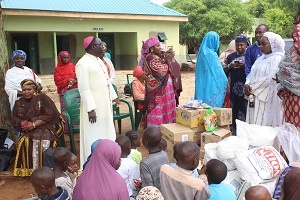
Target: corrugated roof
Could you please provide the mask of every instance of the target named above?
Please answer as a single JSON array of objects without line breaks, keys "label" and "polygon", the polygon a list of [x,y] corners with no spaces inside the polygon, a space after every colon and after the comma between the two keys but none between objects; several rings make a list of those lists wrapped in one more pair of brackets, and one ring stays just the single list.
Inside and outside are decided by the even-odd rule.
[{"label": "corrugated roof", "polygon": [[171,9],[165,7],[152,2],[149,0],[4,0],[0,2],[3,9],[24,10],[35,10],[48,11],[71,12],[96,13],[113,14],[124,14],[145,15],[168,16],[183,17],[187,16]]}]

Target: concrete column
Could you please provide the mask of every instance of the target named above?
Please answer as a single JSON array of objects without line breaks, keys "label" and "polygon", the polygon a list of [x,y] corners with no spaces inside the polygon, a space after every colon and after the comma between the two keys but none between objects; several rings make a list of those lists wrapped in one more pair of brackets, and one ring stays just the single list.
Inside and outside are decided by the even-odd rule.
[{"label": "concrete column", "polygon": [[54,53],[53,51],[54,55],[55,65],[56,66],[58,62],[57,57],[57,45],[56,36],[56,32],[53,32],[53,36],[54,48]]}]

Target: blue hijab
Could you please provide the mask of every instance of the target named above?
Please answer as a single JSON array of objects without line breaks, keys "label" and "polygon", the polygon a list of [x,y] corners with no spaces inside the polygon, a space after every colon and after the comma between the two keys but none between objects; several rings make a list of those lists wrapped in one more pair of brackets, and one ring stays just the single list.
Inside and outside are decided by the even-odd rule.
[{"label": "blue hijab", "polygon": [[210,31],[204,36],[203,40],[199,49],[196,66],[195,77],[195,95],[194,99],[201,100],[206,103],[214,107],[222,107],[224,100],[226,92],[227,84],[228,80],[224,72],[218,57],[217,53],[219,46],[219,41],[220,37],[216,32]]}]

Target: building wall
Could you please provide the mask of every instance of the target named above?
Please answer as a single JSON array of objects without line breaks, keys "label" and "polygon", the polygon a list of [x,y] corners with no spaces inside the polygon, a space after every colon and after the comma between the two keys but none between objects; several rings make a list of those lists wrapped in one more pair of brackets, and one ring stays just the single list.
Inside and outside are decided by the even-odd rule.
[{"label": "building wall", "polygon": [[176,53],[176,59],[180,62],[185,61],[185,47],[180,45],[179,44],[179,22],[146,20],[132,20],[110,19],[87,19],[73,18],[51,17],[12,16],[5,16],[4,28],[6,32],[10,33],[19,32],[33,32],[38,33],[39,55],[40,70],[42,74],[50,73],[54,71],[55,61],[53,35],[55,31],[57,35],[64,34],[74,34],[76,37],[76,55],[72,62],[76,62],[85,52],[82,45],[83,38],[90,35],[96,35],[98,31],[100,33],[104,32],[114,33],[115,39],[115,65],[116,69],[133,69],[137,64],[140,57],[140,50],[142,46],[142,41],[146,40],[149,36],[149,32],[153,31],[160,32],[165,32],[168,38],[166,42],[166,46],[173,46],[173,49]]}]

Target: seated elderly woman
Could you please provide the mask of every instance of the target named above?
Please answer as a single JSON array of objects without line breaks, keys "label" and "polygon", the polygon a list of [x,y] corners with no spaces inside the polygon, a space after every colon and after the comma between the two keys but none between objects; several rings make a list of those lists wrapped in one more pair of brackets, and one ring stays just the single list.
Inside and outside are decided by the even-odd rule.
[{"label": "seated elderly woman", "polygon": [[[145,97],[145,81],[147,77],[146,76],[144,73],[143,69],[139,66],[138,66],[134,69],[133,74],[133,75],[136,79],[132,82],[132,88],[133,96],[135,100],[140,100],[144,101]],[[141,111],[143,110],[143,106],[144,104],[143,102],[139,102],[138,105],[138,110]]]},{"label": "seated elderly woman", "polygon": [[34,170],[42,166],[42,152],[51,147],[56,147],[58,138],[63,132],[63,127],[61,123],[60,113],[58,111],[53,101],[45,94],[36,94],[37,86],[35,82],[28,79],[26,79],[21,82],[22,92],[22,98],[16,101],[14,107],[12,120],[13,126],[22,133],[17,146],[17,153],[13,171],[13,176],[30,176]]},{"label": "seated elderly woman", "polygon": [[41,84],[42,80],[35,74],[33,70],[25,66],[25,62],[27,58],[27,54],[24,51],[20,50],[14,50],[12,54],[12,59],[14,66],[10,69],[7,72],[5,78],[5,90],[9,98],[10,106],[10,107],[12,111],[16,100],[20,99],[22,95],[22,90],[20,84],[24,79],[30,79],[35,81],[38,85],[38,91],[42,90],[42,88]]}]

